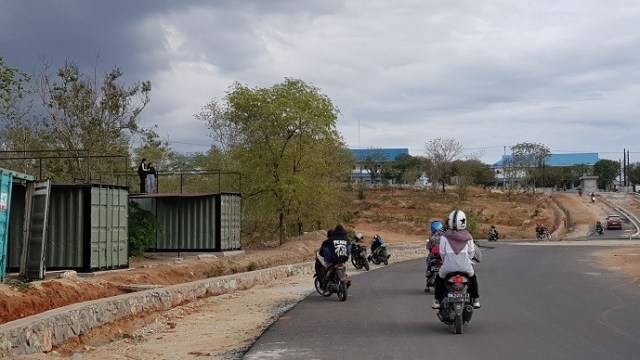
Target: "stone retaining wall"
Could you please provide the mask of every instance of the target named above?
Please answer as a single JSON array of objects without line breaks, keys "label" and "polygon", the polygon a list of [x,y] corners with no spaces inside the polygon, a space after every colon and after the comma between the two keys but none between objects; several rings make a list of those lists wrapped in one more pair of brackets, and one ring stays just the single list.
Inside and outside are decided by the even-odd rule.
[{"label": "stone retaining wall", "polygon": [[[193,301],[197,299],[250,288],[256,285],[268,283],[273,280],[299,275],[310,274],[314,272],[314,262],[309,262],[276,267],[243,273],[207,279],[155,289],[142,291],[70,305],[0,325],[0,358],[8,358],[19,355],[50,351],[54,347],[106,324],[148,312],[168,310],[181,304]],[[403,246],[389,249],[395,262],[424,256],[424,246]]]}]

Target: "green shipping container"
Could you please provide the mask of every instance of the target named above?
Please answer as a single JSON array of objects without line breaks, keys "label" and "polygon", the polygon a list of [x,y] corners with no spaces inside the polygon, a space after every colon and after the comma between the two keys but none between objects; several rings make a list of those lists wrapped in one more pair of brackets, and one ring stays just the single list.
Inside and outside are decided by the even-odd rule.
[{"label": "green shipping container", "polygon": [[[65,269],[73,269],[85,272],[106,269],[128,268],[128,190],[123,187],[104,185],[66,185],[54,184],[51,189],[45,256],[45,265],[48,270]],[[24,215],[24,188],[14,188],[14,194],[22,205],[22,215],[12,217],[9,246],[9,268],[15,270],[19,267],[22,239],[22,223],[17,219]],[[20,206],[15,206],[17,213]]]},{"label": "green shipping container", "polygon": [[141,208],[150,212],[155,216],[158,222],[158,229],[154,243],[149,247],[148,251],[165,252],[190,251],[219,251],[240,249],[241,209],[241,194],[227,193],[223,194],[211,193],[159,193],[130,196],[130,200],[138,204]]}]

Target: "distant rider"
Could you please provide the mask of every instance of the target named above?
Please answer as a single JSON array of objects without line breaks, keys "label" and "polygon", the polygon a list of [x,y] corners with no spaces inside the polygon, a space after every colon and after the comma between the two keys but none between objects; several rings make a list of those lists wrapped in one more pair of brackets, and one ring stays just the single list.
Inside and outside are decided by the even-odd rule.
[{"label": "distant rider", "polygon": [[536,233],[539,235],[544,235],[547,231],[546,227],[542,223],[538,223],[536,226]]},{"label": "distant rider", "polygon": [[472,260],[481,261],[481,254],[479,248],[475,246],[472,236],[466,229],[467,225],[466,215],[460,210],[455,210],[450,213],[448,221],[449,229],[440,237],[440,255],[443,261],[436,281],[435,296],[432,308],[436,309],[440,309],[440,304],[446,295],[446,289],[445,280],[448,274],[458,272],[466,273],[469,281],[469,294],[472,299],[474,308],[480,308],[478,282],[472,264]]},{"label": "distant rider", "polygon": [[601,222],[599,221],[597,221],[595,228],[595,229],[598,234],[602,234],[604,232],[604,228]]},{"label": "distant rider", "polygon": [[499,238],[499,234],[495,226],[493,225],[492,225],[489,231],[489,237],[497,240]]},{"label": "distant rider", "polygon": [[384,241],[380,235],[376,234],[375,236],[374,234],[373,240],[371,246],[371,255],[369,256],[369,260],[370,260],[372,256],[376,255],[378,250],[381,248],[384,243]]},{"label": "distant rider", "polygon": [[322,244],[316,258],[316,273],[322,281],[323,288],[326,284],[327,279],[329,279],[334,265],[347,262],[348,260],[349,252],[348,248],[349,244],[347,230],[341,225],[337,225],[336,228],[328,232],[328,237]]},{"label": "distant rider", "polygon": [[360,245],[363,241],[364,239],[364,235],[361,233],[356,233],[354,236],[354,240],[350,245],[350,253],[353,254],[357,251]]},{"label": "distant rider", "polygon": [[442,221],[438,220],[431,221],[430,229],[431,233],[426,245],[427,250],[428,254],[426,261],[427,267],[427,272],[430,273],[431,271],[431,263],[434,257],[439,257],[439,254],[434,256],[434,247],[439,249],[435,252],[439,251],[441,236],[444,232],[444,225]]}]

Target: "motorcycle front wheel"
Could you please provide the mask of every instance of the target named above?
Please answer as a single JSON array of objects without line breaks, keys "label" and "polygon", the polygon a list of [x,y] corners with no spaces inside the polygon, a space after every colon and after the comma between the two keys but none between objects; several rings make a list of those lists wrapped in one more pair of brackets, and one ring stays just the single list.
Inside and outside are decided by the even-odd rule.
[{"label": "motorcycle front wheel", "polygon": [[314,285],[317,292],[322,296],[327,297],[331,295],[331,292],[327,290],[323,290],[322,288],[320,279],[316,277],[314,281]]},{"label": "motorcycle front wheel", "polygon": [[352,255],[351,260],[351,261],[354,267],[359,270],[360,269],[363,267],[361,266],[359,261],[354,257]]},{"label": "motorcycle front wheel", "polygon": [[368,261],[365,261],[364,263],[364,267],[367,272],[368,270],[369,272],[370,268]]},{"label": "motorcycle front wheel", "polygon": [[340,282],[338,289],[337,295],[339,300],[343,302],[347,300],[348,294],[347,286],[344,282]]}]

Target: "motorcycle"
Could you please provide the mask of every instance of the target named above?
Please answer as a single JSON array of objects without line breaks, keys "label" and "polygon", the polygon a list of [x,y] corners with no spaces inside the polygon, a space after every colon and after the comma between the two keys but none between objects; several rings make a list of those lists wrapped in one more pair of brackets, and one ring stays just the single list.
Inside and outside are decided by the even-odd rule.
[{"label": "motorcycle", "polygon": [[498,237],[498,234],[494,232],[490,231],[489,233],[488,231],[488,241],[497,241]]},{"label": "motorcycle", "polygon": [[447,296],[441,301],[441,305],[437,315],[442,322],[450,326],[455,334],[463,334],[463,325],[470,322],[474,309],[472,305],[472,301],[468,292],[468,279],[466,274],[462,273],[450,273],[446,279]]},{"label": "motorcycle", "polygon": [[604,228],[600,225],[601,226],[597,226],[596,225],[595,230],[598,235],[603,235],[604,231]]},{"label": "motorcycle", "polygon": [[435,288],[435,283],[436,277],[442,265],[442,260],[439,253],[439,248],[434,247],[430,255],[426,260],[427,265],[427,269],[431,269],[426,271],[426,281],[425,292],[430,292],[430,288]]},{"label": "motorcycle", "polygon": [[381,263],[384,263],[384,265],[388,265],[388,260],[390,257],[390,255],[385,244],[382,244],[374,251],[372,253],[367,259],[377,265]]},{"label": "motorcycle", "polygon": [[353,244],[352,247],[351,261],[354,267],[359,270],[363,268],[367,271],[371,270],[370,269],[369,263],[367,259],[367,247],[357,244]]},{"label": "motorcycle", "polygon": [[314,278],[314,285],[316,290],[321,296],[328,297],[335,293],[340,301],[346,301],[348,296],[348,289],[351,285],[351,281],[346,272],[346,268],[345,264],[337,264],[330,270],[329,278],[325,280],[321,279],[315,273]]},{"label": "motorcycle", "polygon": [[546,229],[544,229],[544,230],[536,232],[536,236],[537,240],[547,240],[551,239],[551,236],[548,230]]}]

